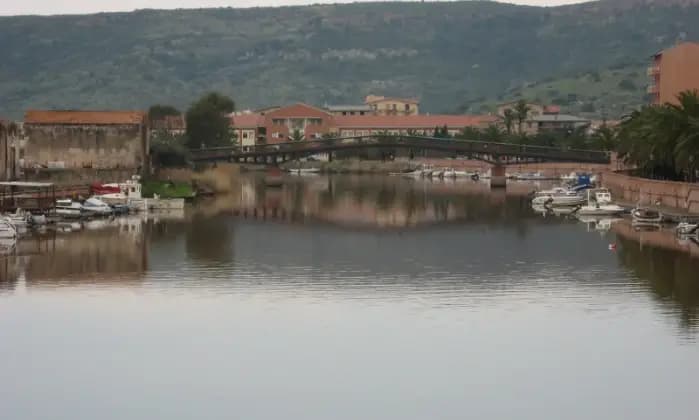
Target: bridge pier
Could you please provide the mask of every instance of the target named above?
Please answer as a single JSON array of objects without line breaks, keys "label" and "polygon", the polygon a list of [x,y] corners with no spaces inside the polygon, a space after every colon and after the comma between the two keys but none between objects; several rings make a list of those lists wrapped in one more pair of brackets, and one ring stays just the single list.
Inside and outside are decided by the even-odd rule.
[{"label": "bridge pier", "polygon": [[494,164],[491,169],[491,178],[490,183],[491,189],[502,188],[506,188],[506,167],[500,158],[497,158]]}]

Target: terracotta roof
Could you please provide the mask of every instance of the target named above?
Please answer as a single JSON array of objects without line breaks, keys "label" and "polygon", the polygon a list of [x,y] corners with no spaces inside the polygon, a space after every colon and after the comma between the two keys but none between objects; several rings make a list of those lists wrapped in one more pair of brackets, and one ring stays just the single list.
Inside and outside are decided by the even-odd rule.
[{"label": "terracotta roof", "polygon": [[335,116],[335,125],[339,128],[356,128],[389,129],[394,128],[405,129],[418,128],[422,129],[446,126],[453,128],[462,128],[468,126],[478,126],[496,122],[498,117],[486,115],[421,115],[401,116],[356,115],[352,116]]},{"label": "terracotta roof", "polygon": [[118,125],[125,124],[130,125],[143,123],[146,114],[141,111],[81,111],[65,110],[57,111],[35,110],[28,110],[25,114],[24,122],[30,124],[79,124],[102,125]]},{"label": "terracotta roof", "polygon": [[331,115],[326,111],[319,108],[302,103],[298,103],[293,105],[282,107],[276,110],[267,113],[264,115],[274,118],[287,118],[316,117],[320,118]]},{"label": "terracotta roof", "polygon": [[186,124],[185,119],[183,115],[166,115],[160,119],[156,119],[151,121],[151,125],[153,129],[160,130],[183,130],[186,128]]},{"label": "terracotta roof", "polygon": [[419,100],[410,98],[385,97],[379,97],[377,98],[367,99],[365,103],[370,104],[378,102],[391,101],[406,102],[408,103],[419,104]]},{"label": "terracotta roof", "polygon": [[256,114],[244,114],[240,115],[232,116],[230,122],[231,126],[238,128],[254,128],[264,126],[264,119],[262,115]]}]

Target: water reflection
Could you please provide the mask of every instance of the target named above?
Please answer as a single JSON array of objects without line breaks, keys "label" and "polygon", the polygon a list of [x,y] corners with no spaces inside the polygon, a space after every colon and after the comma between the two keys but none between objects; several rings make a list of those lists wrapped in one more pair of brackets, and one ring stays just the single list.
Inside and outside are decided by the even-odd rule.
[{"label": "water reflection", "polygon": [[[597,299],[605,295],[623,296],[645,291],[653,296],[669,316],[678,316],[684,329],[693,330],[697,324],[699,297],[696,275],[699,268],[699,245],[681,243],[669,232],[638,232],[625,220],[573,220],[567,217],[543,217],[530,209],[526,194],[533,186],[524,184],[506,191],[490,191],[487,185],[474,182],[431,183],[397,178],[340,176],[336,177],[292,178],[280,188],[265,188],[264,180],[253,176],[243,180],[238,194],[201,201],[183,213],[150,215],[90,222],[79,233],[49,231],[22,239],[15,247],[11,256],[0,259],[0,292],[12,292],[21,281],[27,288],[102,285],[171,289],[186,286],[214,292],[225,290],[287,294],[391,299],[419,295],[436,305],[477,305],[473,299],[507,299],[566,291],[571,299]],[[615,234],[620,246],[616,257],[608,248]]]}]

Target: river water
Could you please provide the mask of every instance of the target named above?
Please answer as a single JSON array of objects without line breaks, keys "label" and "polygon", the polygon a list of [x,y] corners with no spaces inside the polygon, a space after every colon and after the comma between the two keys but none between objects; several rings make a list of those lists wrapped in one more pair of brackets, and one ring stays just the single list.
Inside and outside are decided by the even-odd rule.
[{"label": "river water", "polygon": [[491,192],[486,183],[412,180],[390,177],[315,177],[288,178],[282,188],[267,188],[260,178],[245,178],[236,194],[200,202],[183,212],[91,222],[80,231],[35,233],[6,248],[0,260],[0,406],[1,419],[464,419],[699,419],[695,395],[699,385],[699,348],[697,341],[699,294],[699,246],[662,231],[635,231],[627,221],[589,223],[532,212],[525,195],[535,184],[511,184],[506,191]]}]

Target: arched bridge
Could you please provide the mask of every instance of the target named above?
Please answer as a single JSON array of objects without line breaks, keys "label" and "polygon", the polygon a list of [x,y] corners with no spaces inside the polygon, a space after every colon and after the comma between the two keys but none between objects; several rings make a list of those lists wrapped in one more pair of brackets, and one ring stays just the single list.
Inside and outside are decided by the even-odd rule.
[{"label": "arched bridge", "polygon": [[448,139],[418,136],[383,135],[381,136],[358,136],[260,145],[244,147],[234,146],[191,150],[192,160],[202,162],[228,161],[247,162],[279,163],[317,154],[351,150],[379,149],[384,150],[407,149],[415,156],[422,151],[439,151],[481,160],[496,164],[504,158],[519,158],[532,161],[552,161],[609,164],[610,156],[608,152],[601,151],[564,149],[559,147],[550,147],[479,141]]}]

